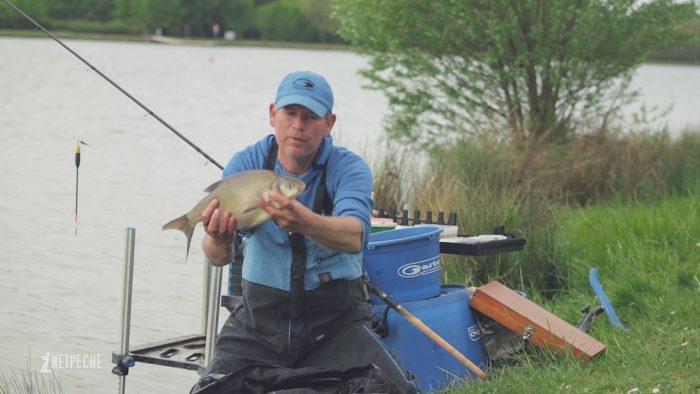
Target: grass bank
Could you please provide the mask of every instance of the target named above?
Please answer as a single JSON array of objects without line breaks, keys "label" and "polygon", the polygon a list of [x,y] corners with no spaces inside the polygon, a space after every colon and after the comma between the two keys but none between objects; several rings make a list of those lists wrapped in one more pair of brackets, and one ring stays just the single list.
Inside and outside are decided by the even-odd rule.
[{"label": "grass bank", "polygon": [[585,363],[568,356],[554,356],[540,352],[529,354],[513,365],[488,371],[490,376],[486,381],[474,382],[447,392],[452,393],[542,393],[559,392],[584,393],[700,393],[700,380],[696,377],[700,367],[700,242],[700,189],[690,195],[669,197],[655,202],[630,204],[622,202],[563,210],[558,217],[556,244],[560,258],[566,260],[571,269],[569,286],[550,300],[544,300],[534,293],[536,301],[552,312],[573,324],[581,317],[580,308],[596,303],[595,297],[587,281],[587,270],[592,267],[600,268],[602,282],[617,311],[630,331],[626,333],[616,329],[601,315],[595,319],[589,333],[609,347],[604,355],[592,362]]},{"label": "grass bank", "polygon": [[474,234],[487,232],[498,223],[529,240],[523,251],[482,257],[443,256],[444,283],[477,286],[495,279],[527,292],[530,298],[573,325],[581,318],[581,308],[596,305],[596,298],[588,282],[588,269],[598,267],[606,291],[629,330],[628,334],[614,328],[602,314],[596,318],[589,333],[609,347],[605,355],[588,364],[567,356],[557,356],[536,351],[524,356],[511,366],[491,369],[487,381],[472,382],[449,393],[548,393],[553,392],[590,393],[700,393],[700,312],[700,136],[700,129],[672,139],[665,133],[640,132],[606,133],[579,136],[564,144],[548,144],[483,138],[458,142],[429,153],[429,170],[419,175],[408,173],[413,155],[396,152],[375,168],[377,206],[457,212],[461,232]]}]

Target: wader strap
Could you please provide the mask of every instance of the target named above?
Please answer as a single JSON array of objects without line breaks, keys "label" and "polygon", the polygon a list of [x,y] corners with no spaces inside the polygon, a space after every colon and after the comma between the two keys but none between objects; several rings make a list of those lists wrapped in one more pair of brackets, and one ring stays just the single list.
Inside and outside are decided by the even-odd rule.
[{"label": "wader strap", "polygon": [[266,165],[265,169],[272,171],[276,170],[275,169],[275,165],[277,160],[278,146],[275,140],[274,142],[273,140],[272,144],[267,161],[267,165]]},{"label": "wader strap", "polygon": [[292,354],[298,353],[303,351],[306,340],[306,328],[304,323],[305,311],[305,286],[306,254],[305,238],[303,234],[295,233],[289,233],[289,240],[292,251],[291,282],[290,289],[289,317],[290,321],[289,344],[289,353]]},{"label": "wader strap", "polygon": [[319,187],[317,188],[315,196],[314,203],[313,211],[318,214],[326,216],[331,216],[332,214],[333,205],[326,191],[326,170],[325,165],[320,167],[322,171]]}]

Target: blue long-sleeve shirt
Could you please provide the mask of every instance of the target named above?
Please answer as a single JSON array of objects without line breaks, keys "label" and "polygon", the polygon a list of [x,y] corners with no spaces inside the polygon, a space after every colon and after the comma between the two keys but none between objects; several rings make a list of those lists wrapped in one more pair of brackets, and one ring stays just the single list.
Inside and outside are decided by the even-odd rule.
[{"label": "blue long-sleeve shirt", "polygon": [[[324,138],[313,164],[307,172],[299,176],[289,174],[278,160],[275,165],[275,172],[300,179],[306,183],[306,189],[297,200],[312,210],[324,165],[326,169],[326,192],[333,203],[332,216],[346,216],[355,218],[362,226],[362,247],[366,246],[370,230],[370,215],[373,204],[371,197],[372,185],[372,174],[364,159],[344,148],[333,146],[332,136]],[[286,291],[290,291],[290,285],[292,254],[288,238],[288,232],[280,228],[272,221],[268,221],[247,234],[247,239],[243,270],[243,278],[248,281]],[[311,290],[329,280],[340,279],[355,279],[362,275],[362,252],[354,254],[332,251],[321,246],[305,237],[307,254],[305,280],[305,289]],[[225,168],[223,173],[225,177],[244,171],[265,168],[275,135],[269,135],[255,144],[234,155]]]}]

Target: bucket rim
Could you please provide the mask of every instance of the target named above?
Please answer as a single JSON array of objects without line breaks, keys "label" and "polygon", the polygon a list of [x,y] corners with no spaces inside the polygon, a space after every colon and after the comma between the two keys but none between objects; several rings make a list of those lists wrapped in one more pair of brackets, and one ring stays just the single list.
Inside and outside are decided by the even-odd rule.
[{"label": "bucket rim", "polygon": [[372,250],[378,247],[391,244],[397,244],[409,242],[424,238],[433,239],[441,233],[443,229],[437,226],[427,226],[404,228],[380,232],[374,234],[382,234],[382,236],[386,236],[386,234],[393,232],[399,232],[411,230],[413,231],[418,230],[427,230],[411,236],[402,238],[376,241],[369,241],[367,247],[368,250]]}]

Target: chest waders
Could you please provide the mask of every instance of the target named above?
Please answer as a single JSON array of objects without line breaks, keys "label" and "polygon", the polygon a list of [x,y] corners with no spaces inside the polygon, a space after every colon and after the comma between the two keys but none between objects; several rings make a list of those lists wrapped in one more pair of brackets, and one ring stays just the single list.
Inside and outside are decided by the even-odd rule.
[{"label": "chest waders", "polygon": [[[292,254],[292,261],[290,283],[289,312],[289,354],[295,354],[303,351],[308,340],[307,335],[308,329],[305,325],[306,307],[305,303],[306,299],[305,278],[307,253],[304,234],[289,233],[288,237]],[[315,193],[313,207],[313,212],[322,215],[332,215],[333,204],[326,191],[326,164],[314,168],[321,168],[321,175],[320,184]],[[277,159],[278,146],[275,140],[272,145],[268,159],[266,169],[274,171]]]}]

